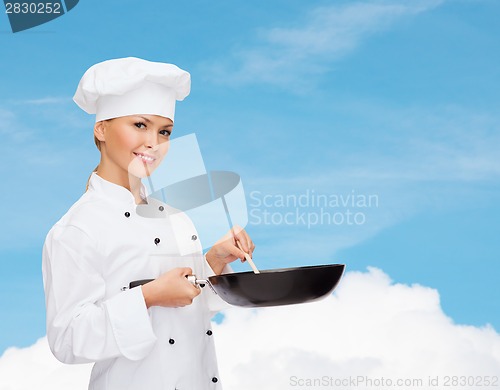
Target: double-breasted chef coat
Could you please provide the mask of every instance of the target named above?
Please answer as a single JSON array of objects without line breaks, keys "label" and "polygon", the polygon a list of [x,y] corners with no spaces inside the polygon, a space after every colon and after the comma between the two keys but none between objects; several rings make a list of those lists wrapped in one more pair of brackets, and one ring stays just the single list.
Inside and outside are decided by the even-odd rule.
[{"label": "double-breasted chef coat", "polygon": [[[187,216],[158,201],[148,199],[148,204],[137,206],[131,193],[125,188],[110,182],[93,173],[90,179],[88,190],[53,227],[48,234],[44,245],[42,266],[47,310],[47,337],[52,352],[61,361],[67,363],[80,363],[95,362],[90,379],[89,390],[125,390],[129,389],[166,390],[192,390],[221,389],[217,365],[210,319],[215,311],[227,305],[207,287],[189,305],[181,308],[146,307],[141,287],[121,291],[130,281],[157,277],[175,267],[191,267],[198,278],[215,274],[204,258],[201,245],[195,228]],[[227,266],[223,272],[231,272]]]}]

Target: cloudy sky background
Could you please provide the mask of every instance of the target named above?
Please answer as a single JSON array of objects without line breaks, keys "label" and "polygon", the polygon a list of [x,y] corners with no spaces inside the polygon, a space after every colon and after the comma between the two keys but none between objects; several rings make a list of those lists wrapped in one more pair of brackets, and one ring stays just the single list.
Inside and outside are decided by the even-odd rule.
[{"label": "cloudy sky background", "polygon": [[[224,388],[250,390],[258,388],[265,390],[304,388],[352,388],[367,389],[371,388],[428,389],[449,389],[454,377],[483,378],[482,383],[491,382],[486,388],[497,388],[500,359],[500,336],[490,325],[480,328],[467,325],[458,325],[441,310],[438,291],[418,284],[411,286],[394,283],[379,269],[371,268],[366,272],[349,272],[336,294],[322,301],[308,304],[255,310],[238,308],[227,311],[223,323],[214,326],[221,375],[224,379]],[[85,390],[92,365],[63,365],[51,355],[46,339],[42,338],[29,348],[7,350],[0,360],[1,389],[34,389],[45,390],[64,389]],[[306,383],[313,380],[326,381],[327,385],[310,386]],[[461,389],[477,389],[478,385],[466,383]],[[376,386],[382,379],[387,387]],[[343,382],[351,385],[334,385]]]},{"label": "cloudy sky background", "polygon": [[[259,311],[231,311],[217,327],[220,360],[228,388],[261,383],[257,370],[272,369],[275,388],[288,388],[290,375],[366,375],[415,376],[444,375],[467,366],[471,375],[490,375],[500,372],[499,330],[500,319],[498,243],[500,151],[498,14],[500,5],[496,0],[400,1],[275,1],[257,6],[244,1],[174,4],[154,0],[146,4],[131,1],[81,2],[73,11],[50,23],[22,33],[11,34],[6,15],[0,16],[0,132],[3,142],[0,171],[4,178],[0,197],[4,222],[1,228],[0,353],[0,389],[33,388],[10,367],[29,367],[34,379],[53,372],[47,386],[66,380],[54,370],[80,370],[85,378],[85,367],[61,368],[51,360],[44,343],[44,301],[40,269],[41,246],[48,230],[83,192],[86,180],[99,158],[92,140],[92,120],[70,101],[82,73],[94,63],[110,58],[133,56],[174,63],[192,73],[192,95],[177,107],[175,132],[178,136],[196,133],[207,169],[231,170],[241,174],[251,215],[248,228],[258,246],[254,260],[262,268],[343,262],[349,272],[337,294],[322,303]],[[367,207],[324,207],[324,212],[341,216],[349,211],[364,216],[363,224],[319,223],[307,227],[302,219],[280,220],[288,213],[317,217],[322,211],[311,203],[297,207],[260,203],[313,193],[336,197],[376,195],[378,203]],[[235,354],[229,340],[237,340],[242,350]],[[266,212],[275,218],[268,223],[259,218]],[[321,344],[309,333],[332,341]]]}]

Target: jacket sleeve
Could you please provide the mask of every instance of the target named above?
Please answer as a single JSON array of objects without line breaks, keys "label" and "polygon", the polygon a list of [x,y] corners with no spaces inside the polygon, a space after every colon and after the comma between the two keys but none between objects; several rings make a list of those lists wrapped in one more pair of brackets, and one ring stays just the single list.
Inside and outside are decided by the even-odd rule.
[{"label": "jacket sleeve", "polygon": [[95,243],[86,233],[74,226],[55,226],[49,233],[44,245],[42,259],[42,271],[46,298],[47,320],[47,337],[51,350],[58,360],[65,363],[87,363],[121,356],[131,360],[140,360],[147,356],[152,349],[156,341],[146,305],[140,287],[121,292],[105,300],[106,286],[96,263],[99,259]]},{"label": "jacket sleeve", "polygon": [[[232,306],[226,302],[215,293],[207,285],[203,292],[208,309],[213,314],[219,311],[230,308]],[[208,280],[208,277],[216,275],[206,259],[206,254],[203,257],[204,270],[203,268],[203,278]],[[226,264],[221,273],[222,274],[232,273],[234,272],[228,263]]]}]

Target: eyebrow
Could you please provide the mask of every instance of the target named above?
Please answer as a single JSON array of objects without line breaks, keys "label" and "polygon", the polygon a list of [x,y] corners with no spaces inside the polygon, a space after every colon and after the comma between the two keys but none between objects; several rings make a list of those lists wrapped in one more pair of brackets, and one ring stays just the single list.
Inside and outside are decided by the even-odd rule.
[{"label": "eyebrow", "polygon": [[[148,123],[152,123],[153,122],[149,119],[143,116],[139,115],[136,116],[140,118],[141,118],[146,122]],[[160,127],[173,127],[173,123],[168,123],[170,124],[167,124],[163,126]]]}]

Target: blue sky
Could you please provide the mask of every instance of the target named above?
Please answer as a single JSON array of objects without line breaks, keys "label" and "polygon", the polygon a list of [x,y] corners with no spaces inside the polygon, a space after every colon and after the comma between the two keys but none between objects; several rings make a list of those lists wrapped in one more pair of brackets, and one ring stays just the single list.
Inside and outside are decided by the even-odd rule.
[{"label": "blue sky", "polygon": [[[1,283],[0,353],[9,346],[28,346],[45,334],[43,293],[41,281],[41,249],[46,232],[83,192],[86,179],[99,160],[92,138],[93,119],[78,109],[71,99],[82,73],[95,62],[128,55],[176,64],[192,73],[192,94],[177,107],[175,135],[196,133],[208,169],[230,170],[240,173],[248,197],[249,211],[271,213],[278,218],[289,211],[317,215],[318,208],[311,205],[303,207],[257,206],[254,198],[298,197],[309,192],[328,196],[377,195],[377,206],[351,208],[364,216],[364,224],[317,224],[307,227],[298,219],[290,223],[258,223],[251,218],[247,228],[258,245],[254,259],[261,268],[342,262],[351,270],[365,270],[368,265],[381,268],[396,282],[427,285],[439,291],[443,310],[457,323],[480,325],[488,323],[500,330],[498,221],[500,217],[500,122],[499,107],[500,55],[498,19],[500,4],[497,0],[347,1],[271,1],[258,5],[243,1],[140,2],[130,1],[81,1],[69,14],[28,31],[12,34],[5,14],[0,14],[0,133],[3,137],[1,206],[4,223],[0,229]],[[345,213],[346,207],[330,207],[325,211]]]}]

